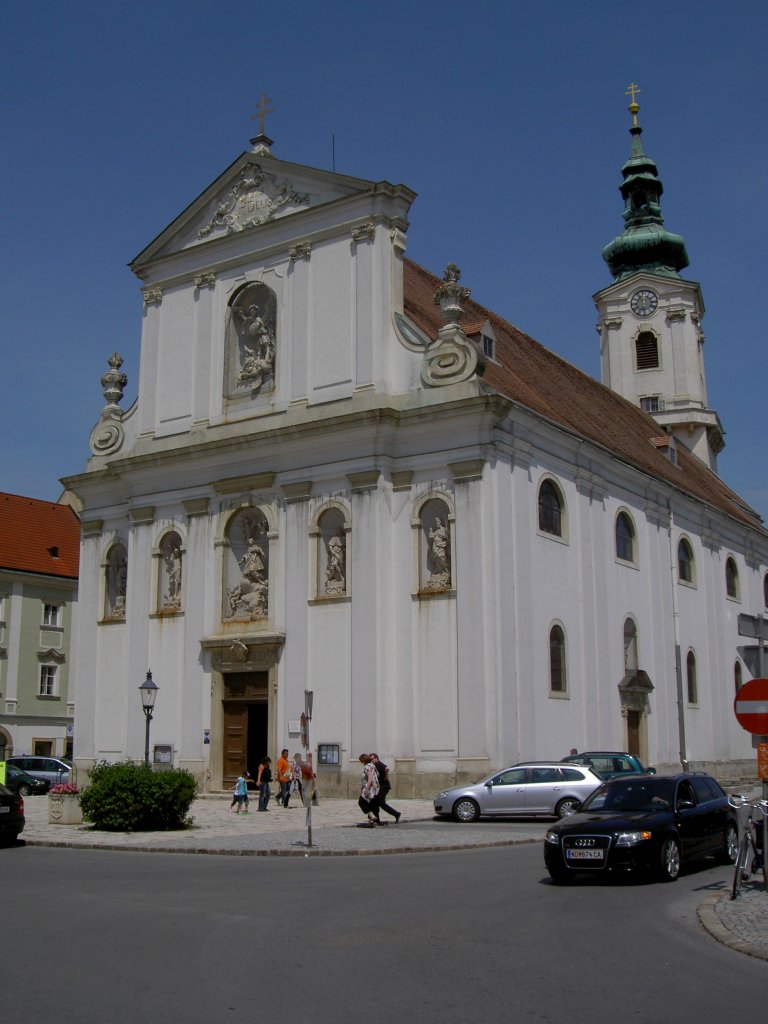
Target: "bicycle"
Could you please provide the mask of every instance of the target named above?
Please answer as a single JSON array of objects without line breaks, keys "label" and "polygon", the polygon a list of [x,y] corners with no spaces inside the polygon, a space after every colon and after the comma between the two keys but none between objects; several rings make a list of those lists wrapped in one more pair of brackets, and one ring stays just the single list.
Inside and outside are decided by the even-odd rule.
[{"label": "bicycle", "polygon": [[732,901],[737,898],[742,887],[752,874],[763,868],[762,834],[762,817],[768,817],[768,801],[760,799],[752,801],[743,796],[734,794],[728,797],[728,802],[737,812],[745,807],[749,808],[748,815],[735,862],[731,896]]}]

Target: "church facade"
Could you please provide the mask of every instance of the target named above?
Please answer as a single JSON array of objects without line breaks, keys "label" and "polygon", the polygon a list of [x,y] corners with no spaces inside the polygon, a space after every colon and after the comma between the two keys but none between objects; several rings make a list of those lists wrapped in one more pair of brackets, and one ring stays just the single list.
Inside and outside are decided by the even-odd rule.
[{"label": "church facade", "polygon": [[[473,300],[452,263],[440,279],[405,258],[410,189],[309,168],[278,159],[263,134],[131,263],[145,297],[137,401],[121,408],[127,378],[115,353],[102,380],[106,403],[93,432],[87,470],[64,481],[82,503],[75,754],[79,766],[143,755],[144,723],[138,691],[149,668],[159,688],[152,728],[154,760],[190,769],[208,790],[219,790],[266,754],[298,750],[305,689],[313,692],[312,744],[322,792],[351,793],[359,783],[358,753],[376,749],[393,768],[399,794],[433,795],[443,785],[526,759],[560,758],[571,748],[629,749],[656,765],[749,763],[753,749],[731,711],[734,689],[755,668],[738,632],[739,612],[762,613],[768,599],[768,538],[758,518],[713,472],[723,433],[705,398],[699,287],[680,278],[674,260],[642,246],[662,229],[633,209],[639,180],[658,207],[655,166],[625,169],[626,243],[607,255],[615,281],[596,296],[605,383],[599,384]],[[632,160],[644,157],[636,135]]]}]

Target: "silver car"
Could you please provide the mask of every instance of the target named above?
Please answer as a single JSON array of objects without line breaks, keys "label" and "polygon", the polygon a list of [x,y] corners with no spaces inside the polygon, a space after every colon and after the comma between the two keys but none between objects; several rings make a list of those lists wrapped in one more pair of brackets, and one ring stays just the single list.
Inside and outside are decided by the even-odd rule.
[{"label": "silver car", "polygon": [[502,770],[475,784],[451,788],[438,794],[433,803],[437,815],[451,815],[456,822],[473,822],[483,815],[553,816],[559,818],[577,811],[583,802],[603,781],[586,766],[553,763],[521,764]]}]

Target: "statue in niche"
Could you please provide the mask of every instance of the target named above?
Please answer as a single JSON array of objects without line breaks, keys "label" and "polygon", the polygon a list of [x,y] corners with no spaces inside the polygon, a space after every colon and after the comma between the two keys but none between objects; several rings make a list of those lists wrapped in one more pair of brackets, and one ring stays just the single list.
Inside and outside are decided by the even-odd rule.
[{"label": "statue in niche", "polygon": [[120,547],[112,551],[107,572],[107,593],[108,617],[118,619],[124,619],[126,614],[127,580],[127,559],[124,549]]},{"label": "statue in niche", "polygon": [[345,540],[343,531],[341,527],[328,541],[326,546],[327,556],[325,575],[325,594],[331,594],[344,593],[346,589],[345,568]]},{"label": "statue in niche", "polygon": [[166,589],[162,602],[162,610],[173,611],[179,610],[181,606],[182,568],[182,557],[178,539],[175,534],[167,538],[163,546],[163,568],[165,577]]},{"label": "statue in niche", "polygon": [[439,517],[434,517],[434,526],[428,531],[428,544],[427,563],[430,574],[427,584],[427,588],[444,588],[450,586],[450,562],[448,544],[449,540],[447,523]]},{"label": "statue in niche", "polygon": [[250,304],[245,310],[235,307],[234,312],[240,345],[241,367],[237,375],[238,383],[250,385],[252,393],[259,392],[265,377],[274,373],[275,349],[274,338],[259,309],[255,304]]},{"label": "statue in niche", "polygon": [[256,540],[257,528],[252,519],[245,518],[242,525],[243,535],[247,543],[247,549],[237,563],[242,577],[240,581],[227,592],[230,608],[230,617],[245,612],[248,618],[253,619],[267,617],[268,586],[265,553]]}]

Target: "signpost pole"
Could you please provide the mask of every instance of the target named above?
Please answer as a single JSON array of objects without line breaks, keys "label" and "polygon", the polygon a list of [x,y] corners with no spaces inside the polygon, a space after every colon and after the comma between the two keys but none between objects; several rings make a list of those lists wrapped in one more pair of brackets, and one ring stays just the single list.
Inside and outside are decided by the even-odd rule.
[{"label": "signpost pole", "polygon": [[312,777],[308,780],[307,793],[305,800],[307,813],[306,818],[308,837],[308,847],[312,848],[312,803],[314,788],[314,774],[310,743],[310,725],[312,717],[313,703],[313,690],[304,690],[305,706],[304,712],[301,717],[302,735],[302,742],[307,752],[306,759]]}]

